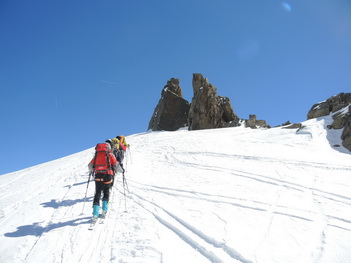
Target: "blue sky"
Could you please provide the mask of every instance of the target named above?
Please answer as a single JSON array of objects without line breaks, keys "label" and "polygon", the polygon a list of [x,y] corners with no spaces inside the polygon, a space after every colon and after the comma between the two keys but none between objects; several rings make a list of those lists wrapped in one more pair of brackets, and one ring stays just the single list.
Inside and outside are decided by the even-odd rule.
[{"label": "blue sky", "polygon": [[265,119],[272,127],[288,121],[295,122],[304,121],[312,105],[339,93],[351,91],[351,2],[347,0],[293,0],[289,1],[267,0],[134,0],[129,1],[109,0],[98,1],[84,0],[62,0],[58,1],[36,0],[1,0],[0,5],[0,129],[1,156],[0,175],[55,159],[93,147],[97,143],[120,134],[128,135],[146,131],[151,116],[160,96],[162,88],[171,77],[179,78],[185,99],[190,102],[193,94],[191,83],[193,73],[202,73],[217,89],[218,95],[229,97],[235,112],[241,118],[248,118],[249,114],[256,114],[258,119]]}]

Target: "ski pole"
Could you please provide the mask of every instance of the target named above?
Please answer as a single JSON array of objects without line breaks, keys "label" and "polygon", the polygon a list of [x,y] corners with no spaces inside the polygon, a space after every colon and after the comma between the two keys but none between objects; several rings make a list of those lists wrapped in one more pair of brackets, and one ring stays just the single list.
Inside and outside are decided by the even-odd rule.
[{"label": "ski pole", "polygon": [[126,159],[126,165],[125,169],[126,171],[129,166],[129,163],[133,164],[132,163],[132,161],[130,151],[130,145],[129,145],[126,151],[127,158]]},{"label": "ski pole", "polygon": [[126,186],[129,193],[129,191],[128,186],[126,181],[124,173],[124,168],[123,170],[123,175],[122,173],[123,179],[123,184],[124,192],[125,206],[125,212],[127,212],[126,199],[126,192],[125,194]]},{"label": "ski pole", "polygon": [[89,174],[89,178],[88,179],[86,191],[83,203],[83,208],[81,214],[82,216],[84,209],[86,200],[88,188],[90,180],[91,174],[92,176],[93,171],[92,170]]},{"label": "ski pole", "polygon": [[123,170],[123,184],[126,188],[129,193],[129,190],[127,182],[125,176],[125,170]]},{"label": "ski pole", "polygon": [[130,146],[129,144],[128,150],[128,154],[130,158],[131,162],[132,165],[132,158],[131,153]]}]

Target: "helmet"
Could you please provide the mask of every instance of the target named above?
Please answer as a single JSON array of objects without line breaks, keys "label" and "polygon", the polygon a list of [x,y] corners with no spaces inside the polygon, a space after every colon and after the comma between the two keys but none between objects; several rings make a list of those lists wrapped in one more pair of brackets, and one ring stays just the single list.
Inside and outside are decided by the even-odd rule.
[{"label": "helmet", "polygon": [[104,142],[111,144],[112,144],[112,143],[111,139],[108,139]]}]

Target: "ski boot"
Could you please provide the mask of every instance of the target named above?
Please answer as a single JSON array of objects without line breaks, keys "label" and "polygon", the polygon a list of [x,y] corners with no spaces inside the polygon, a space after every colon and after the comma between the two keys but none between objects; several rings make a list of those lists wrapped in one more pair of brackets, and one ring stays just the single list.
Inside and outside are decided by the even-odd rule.
[{"label": "ski boot", "polygon": [[93,221],[96,221],[97,220],[99,216],[100,206],[98,205],[94,205],[93,208]]},{"label": "ski boot", "polygon": [[102,215],[104,218],[108,210],[108,201],[104,200],[102,202]]}]

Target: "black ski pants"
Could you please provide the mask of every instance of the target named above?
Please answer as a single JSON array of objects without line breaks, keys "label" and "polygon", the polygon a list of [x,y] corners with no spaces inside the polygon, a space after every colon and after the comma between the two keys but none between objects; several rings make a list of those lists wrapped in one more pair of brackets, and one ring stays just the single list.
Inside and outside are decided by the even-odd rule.
[{"label": "black ski pants", "polygon": [[113,179],[113,175],[97,173],[95,176],[95,194],[94,198],[93,205],[100,205],[100,200],[102,192],[103,193],[103,197],[102,200],[105,201],[109,201],[110,190],[112,185]]},{"label": "black ski pants", "polygon": [[122,163],[124,158],[124,151],[120,149],[119,150],[115,150],[114,153],[115,156],[117,160],[120,164],[122,167]]}]

